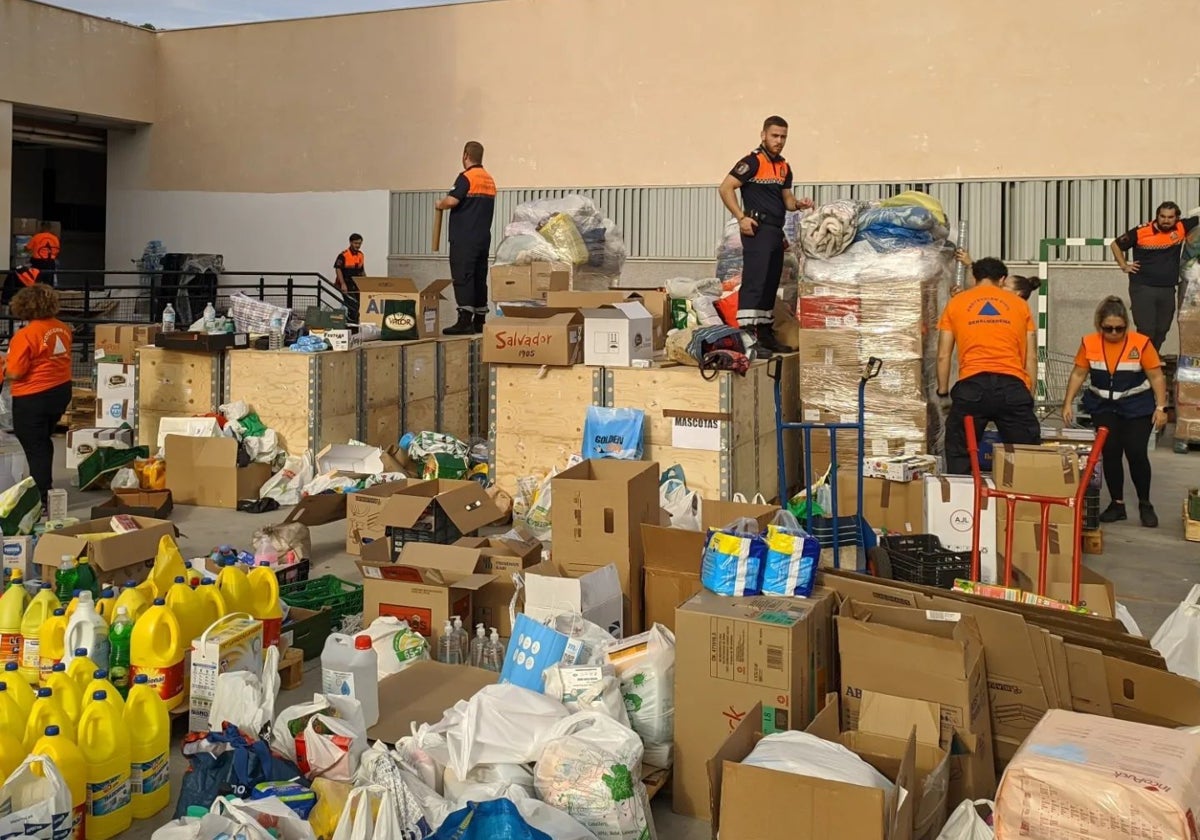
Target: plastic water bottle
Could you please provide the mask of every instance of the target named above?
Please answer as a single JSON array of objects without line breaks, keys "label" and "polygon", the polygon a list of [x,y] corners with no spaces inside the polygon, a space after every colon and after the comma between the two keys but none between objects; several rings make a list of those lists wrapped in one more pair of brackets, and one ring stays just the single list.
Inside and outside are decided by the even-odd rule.
[{"label": "plastic water bottle", "polygon": [[438,639],[438,660],[446,664],[459,665],[463,664],[462,651],[459,641],[455,636],[451,620],[446,620],[443,630]]},{"label": "plastic water bottle", "polygon": [[499,673],[502,669],[505,656],[505,648],[500,642],[497,629],[492,627],[490,637],[484,648],[481,665],[483,669]]},{"label": "plastic water bottle", "polygon": [[379,721],[379,708],[377,658],[370,636],[360,635],[353,638],[342,634],[332,634],[327,638],[321,657],[323,693],[354,697],[361,703],[365,724],[369,728]]},{"label": "plastic water bottle", "polygon": [[205,307],[203,314],[203,326],[205,334],[210,334],[215,332],[216,324],[216,309],[210,301]]},{"label": "plastic water bottle", "polygon": [[176,312],[172,304],[168,303],[165,307],[162,314],[161,330],[164,332],[171,332],[175,330],[176,326]]},{"label": "plastic water bottle", "polygon": [[453,616],[453,625],[454,629],[453,636],[458,645],[460,653],[460,662],[464,663],[468,662],[470,639],[468,633],[463,627],[462,621],[459,616]]},{"label": "plastic water bottle", "polygon": [[283,348],[283,330],[282,321],[279,316],[274,316],[271,320],[270,324],[269,339],[269,350],[279,350]]},{"label": "plastic water bottle", "polygon": [[[968,222],[965,220],[960,220],[958,224],[956,247],[965,252],[968,248]],[[955,262],[955,270],[954,283],[957,288],[961,289],[965,288],[966,276],[966,267],[961,263]]]},{"label": "plastic water bottle", "polygon": [[468,661],[471,666],[476,667],[481,667],[483,659],[484,650],[487,643],[487,636],[483,622],[479,623],[476,628],[476,636],[470,641],[469,657]]}]

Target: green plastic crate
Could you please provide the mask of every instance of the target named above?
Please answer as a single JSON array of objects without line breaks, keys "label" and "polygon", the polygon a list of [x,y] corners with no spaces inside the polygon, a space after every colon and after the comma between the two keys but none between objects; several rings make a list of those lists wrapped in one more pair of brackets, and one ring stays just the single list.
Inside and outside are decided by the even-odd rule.
[{"label": "green plastic crate", "polygon": [[325,575],[314,579],[287,584],[280,587],[280,596],[288,605],[313,610],[329,609],[335,623],[348,615],[363,612],[363,585],[346,582],[332,575]]}]

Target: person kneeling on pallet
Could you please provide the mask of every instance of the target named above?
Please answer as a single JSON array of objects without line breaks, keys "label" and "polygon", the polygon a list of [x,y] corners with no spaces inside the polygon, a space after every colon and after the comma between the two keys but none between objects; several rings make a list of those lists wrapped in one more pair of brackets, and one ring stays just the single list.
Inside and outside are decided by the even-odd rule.
[{"label": "person kneeling on pallet", "polygon": [[[971,269],[977,285],[951,297],[938,322],[937,395],[941,400],[951,400],[945,435],[946,473],[963,475],[972,472],[964,422],[966,416],[973,417],[977,436],[981,438],[989,422],[994,422],[1003,442],[1010,444],[1039,444],[1041,440],[1032,391],[1036,367],[1036,332],[1028,302],[1004,287],[1008,272],[1004,263],[992,257],[975,261]],[[953,356],[957,346],[960,376],[952,391],[948,390]]]},{"label": "person kneeling on pallet", "polygon": [[1166,385],[1160,358],[1150,337],[1129,329],[1129,316],[1124,300],[1110,295],[1097,308],[1095,318],[1096,332],[1083,337],[1066,391],[1062,414],[1068,423],[1074,419],[1073,401],[1090,374],[1090,382],[1081,402],[1096,426],[1110,429],[1103,451],[1103,471],[1112,502],[1098,517],[1101,522],[1109,523],[1127,519],[1123,496],[1124,482],[1123,458],[1128,461],[1130,474],[1139,499],[1141,525],[1152,528],[1158,526],[1158,519],[1150,500],[1151,468],[1148,451],[1152,434],[1166,425]]}]

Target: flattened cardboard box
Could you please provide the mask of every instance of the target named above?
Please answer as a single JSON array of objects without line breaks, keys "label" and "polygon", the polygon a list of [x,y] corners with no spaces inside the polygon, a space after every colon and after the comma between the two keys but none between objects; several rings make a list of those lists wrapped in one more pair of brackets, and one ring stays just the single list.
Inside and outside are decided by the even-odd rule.
[{"label": "flattened cardboard box", "polygon": [[572,366],[583,360],[583,316],[576,310],[568,310],[545,307],[505,307],[501,317],[487,319],[482,337],[482,359],[484,363]]},{"label": "flattened cardboard box", "polygon": [[474,667],[448,665],[434,661],[417,661],[404,670],[381,681],[379,685],[380,719],[367,733],[370,739],[392,744],[411,734],[413,725],[434,724],[440,721],[447,710],[462,700],[468,700],[485,687],[497,683],[498,674]]}]

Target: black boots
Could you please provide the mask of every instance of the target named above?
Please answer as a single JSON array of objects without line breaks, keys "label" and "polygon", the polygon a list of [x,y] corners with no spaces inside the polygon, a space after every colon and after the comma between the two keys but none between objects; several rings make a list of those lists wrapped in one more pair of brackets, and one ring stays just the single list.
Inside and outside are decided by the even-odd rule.
[{"label": "black boots", "polygon": [[475,313],[473,319],[473,332],[476,334],[482,334],[487,315],[483,313]]},{"label": "black boots", "polygon": [[[1103,523],[1110,523],[1127,520],[1127,515],[1125,505],[1114,501],[1099,515],[1099,521]],[[1139,502],[1139,518],[1143,527],[1154,528],[1159,527],[1159,520],[1151,502]]]},{"label": "black boots", "polygon": [[1148,502],[1142,502],[1138,504],[1141,523],[1144,527],[1151,528],[1158,528],[1159,521],[1152,504]]},{"label": "black boots", "polygon": [[761,355],[768,356],[795,352],[795,348],[782,344],[775,335],[771,324],[759,324],[749,330],[757,340],[757,346],[762,351]]},{"label": "black boots", "polygon": [[[450,336],[456,336],[471,335],[477,332],[475,326],[476,318],[482,316],[475,316],[470,310],[458,309],[458,319],[454,325],[443,329],[443,335]],[[481,326],[478,331],[482,330]]]},{"label": "black boots", "polygon": [[1100,514],[1098,518],[1101,523],[1111,523],[1119,521],[1123,521],[1127,519],[1127,515],[1124,503],[1112,501],[1106,509]]}]

